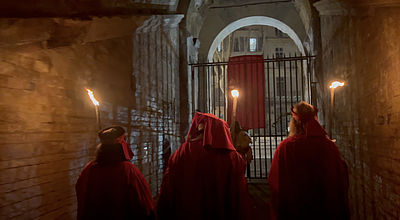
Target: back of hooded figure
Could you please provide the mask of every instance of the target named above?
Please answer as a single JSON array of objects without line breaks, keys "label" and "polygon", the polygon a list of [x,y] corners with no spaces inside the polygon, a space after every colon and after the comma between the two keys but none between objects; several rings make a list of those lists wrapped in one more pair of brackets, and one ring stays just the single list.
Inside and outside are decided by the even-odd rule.
[{"label": "back of hooded figure", "polygon": [[158,214],[160,219],[250,219],[250,202],[247,187],[247,183],[244,176],[245,168],[245,162],[240,155],[233,147],[227,123],[213,115],[204,113],[196,113],[193,120],[186,142],[171,156],[162,183],[158,207]]},{"label": "back of hooded figure", "polygon": [[125,140],[125,131],[122,127],[116,126],[99,131],[99,137],[102,143],[98,147],[95,160],[89,162],[84,168],[80,175],[76,184],[76,191],[78,203],[78,219],[154,219],[153,204],[153,199],[148,184],[143,176],[140,172],[130,161],[133,155]]},{"label": "back of hooded figure", "polygon": [[348,202],[348,176],[346,166],[336,145],[331,140],[326,137],[326,132],[319,123],[317,119],[317,108],[305,102],[301,102],[292,107],[292,116],[289,137],[280,143],[274,154],[268,178],[270,190],[270,209],[271,219],[285,220],[296,219],[307,219],[342,220],[349,219]]}]

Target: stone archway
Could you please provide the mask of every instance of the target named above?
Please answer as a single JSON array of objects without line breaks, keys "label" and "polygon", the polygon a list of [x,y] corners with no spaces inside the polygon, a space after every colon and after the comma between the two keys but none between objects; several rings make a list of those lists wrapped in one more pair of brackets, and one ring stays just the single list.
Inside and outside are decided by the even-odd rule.
[{"label": "stone archway", "polygon": [[265,25],[274,27],[287,34],[294,42],[298,48],[302,55],[305,55],[305,51],[302,42],[299,37],[294,30],[284,23],[276,19],[270,17],[264,16],[252,16],[244,18],[235,21],[229,24],[218,33],[211,45],[208,51],[207,61],[212,62],[213,55],[217,47],[223,40],[226,37],[231,33],[238,29],[242,27],[253,25]]}]

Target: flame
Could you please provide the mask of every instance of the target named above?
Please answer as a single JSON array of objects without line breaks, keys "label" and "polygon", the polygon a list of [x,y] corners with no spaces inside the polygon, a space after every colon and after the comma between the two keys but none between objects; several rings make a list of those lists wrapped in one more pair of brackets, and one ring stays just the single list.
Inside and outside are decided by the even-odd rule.
[{"label": "flame", "polygon": [[91,100],[95,106],[99,106],[99,103],[94,96],[93,91],[89,89],[86,88],[86,89]]},{"label": "flame", "polygon": [[341,82],[336,81],[332,82],[329,88],[336,88],[340,86],[340,87],[343,86],[344,86],[344,82]]},{"label": "flame", "polygon": [[239,91],[235,89],[231,91],[232,96],[235,98],[237,98],[239,95]]}]

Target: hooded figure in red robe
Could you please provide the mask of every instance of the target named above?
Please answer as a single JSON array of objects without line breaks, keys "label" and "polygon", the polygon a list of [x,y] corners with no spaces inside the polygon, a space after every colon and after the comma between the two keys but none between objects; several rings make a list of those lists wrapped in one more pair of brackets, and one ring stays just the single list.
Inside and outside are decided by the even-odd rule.
[{"label": "hooded figure in red robe", "polygon": [[347,167],[342,159],[337,147],[331,140],[326,137],[326,133],[317,120],[316,116],[318,110],[311,105],[305,102],[301,102],[292,107],[292,119],[290,123],[290,130],[289,137],[280,143],[274,155],[268,179],[271,197],[270,206],[271,215],[272,219],[318,219],[325,220],[334,219],[340,220],[349,219],[348,198],[348,180]]},{"label": "hooded figure in red robe", "polygon": [[76,184],[76,191],[78,203],[78,210],[77,216],[78,220],[83,219],[154,219],[154,214],[153,199],[148,185],[145,179],[138,169],[130,162],[133,156],[132,152],[125,140],[125,131],[122,127],[114,126],[103,130],[99,132],[99,136],[101,143],[97,149],[95,160],[89,162],[84,168],[80,175]]},{"label": "hooded figure in red robe", "polygon": [[211,114],[197,112],[194,117],[186,141],[181,146],[170,158],[167,169],[163,178],[157,211],[159,219],[185,219],[198,220],[202,219],[206,220],[213,219],[251,219],[250,214],[250,203],[246,180],[244,176],[245,170],[245,162],[241,156],[234,148],[227,123]]}]

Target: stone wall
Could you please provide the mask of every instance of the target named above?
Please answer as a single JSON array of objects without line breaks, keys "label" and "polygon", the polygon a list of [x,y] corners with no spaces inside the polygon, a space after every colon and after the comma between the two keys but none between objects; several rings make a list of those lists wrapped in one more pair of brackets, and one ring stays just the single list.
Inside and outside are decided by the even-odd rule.
[{"label": "stone wall", "polygon": [[14,17],[24,18],[39,17],[79,17],[97,16],[130,15],[136,15],[140,14],[144,15],[159,14],[163,14],[168,13],[169,10],[174,11],[177,6],[178,0],[119,0],[115,1],[103,0],[71,0],[65,1],[43,0],[20,0],[18,1],[4,1],[0,8],[0,17],[7,17],[5,18]]},{"label": "stone wall", "polygon": [[321,16],[321,27],[323,58],[323,77],[325,81],[321,82],[324,86],[326,95],[320,97],[325,109],[329,109],[329,96],[328,85],[330,80],[337,79],[345,81],[346,86],[336,90],[333,138],[337,139],[337,143],[349,167],[350,185],[350,204],[352,219],[400,219],[400,213],[400,90],[400,42],[398,38],[400,31],[400,7],[388,4],[353,4],[349,7],[336,1],[321,1],[315,5],[319,9]]},{"label": "stone wall", "polygon": [[161,183],[164,165],[162,159],[163,152],[166,152],[165,147],[170,147],[173,152],[179,147],[183,136],[180,131],[180,103],[179,52],[179,31],[178,24],[184,15],[167,15],[165,16],[151,16],[136,32],[134,36],[133,67],[133,78],[135,82],[135,97],[134,101],[136,106],[135,111],[132,111],[131,116],[135,122],[130,132],[132,139],[131,145],[135,150],[134,164],[138,164],[139,168],[147,179],[151,188],[153,195],[156,196]]},{"label": "stone wall", "polygon": [[[133,163],[140,168],[150,184],[154,196],[157,192],[162,172],[160,153],[163,136],[175,134],[174,120],[180,117],[171,114],[171,110],[177,107],[171,104],[176,101],[176,92],[172,89],[169,94],[160,95],[159,103],[169,103],[165,105],[154,105],[152,92],[160,85],[177,89],[178,78],[170,78],[168,83],[161,83],[146,73],[164,74],[167,69],[162,72],[148,69],[138,74],[134,70],[136,65],[141,65],[144,69],[154,67],[145,63],[144,59],[133,59],[137,37],[133,37],[136,29],[149,17],[102,17],[104,18],[72,19],[50,18],[24,19],[0,19],[0,148],[0,219],[30,219],[34,218],[53,219],[75,219],[76,203],[74,184],[83,166],[93,158],[96,144],[98,127],[96,123],[95,110],[87,95],[85,88],[93,89],[100,103],[101,126],[105,127],[111,125],[121,125],[128,130],[131,146],[136,154]],[[175,75],[176,67],[170,58],[177,47],[176,39],[166,42],[167,37],[160,39],[168,50],[158,48],[157,61],[169,69],[170,77]],[[174,130],[165,131],[159,126],[164,119]],[[174,148],[178,141],[176,137],[171,143]],[[164,111],[166,105],[169,111]]]}]

